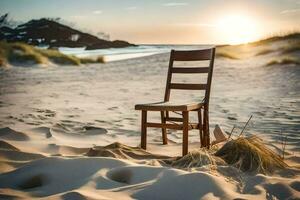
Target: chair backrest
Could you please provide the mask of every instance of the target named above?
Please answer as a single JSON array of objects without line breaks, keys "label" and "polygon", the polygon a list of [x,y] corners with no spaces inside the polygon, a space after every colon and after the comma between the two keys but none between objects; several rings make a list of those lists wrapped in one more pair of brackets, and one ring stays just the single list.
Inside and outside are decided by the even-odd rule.
[{"label": "chair backrest", "polygon": [[[165,93],[164,101],[169,101],[170,97],[170,92],[172,89],[183,90],[205,90],[204,103],[208,104],[209,100],[211,85],[213,70],[215,54],[215,47],[207,49],[199,50],[183,51],[171,50],[170,58],[169,63],[168,74]],[[172,82],[172,74],[175,73],[191,74],[200,73],[207,73],[207,79],[206,83],[202,84],[175,83]],[[209,61],[209,66],[205,67],[173,67],[174,61]]]}]

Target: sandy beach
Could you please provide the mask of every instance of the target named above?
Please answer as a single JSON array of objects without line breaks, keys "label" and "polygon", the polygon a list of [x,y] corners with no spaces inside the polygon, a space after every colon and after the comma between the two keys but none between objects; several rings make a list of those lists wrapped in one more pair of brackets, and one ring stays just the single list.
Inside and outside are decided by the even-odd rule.
[{"label": "sandy beach", "polygon": [[[181,155],[182,132],[171,131],[168,135],[169,145],[162,145],[160,129],[149,129],[148,135],[149,147],[146,152],[138,147],[140,143],[140,112],[134,111],[134,105],[138,103],[159,101],[163,99],[169,55],[165,53],[105,63],[80,66],[54,66],[12,67],[0,70],[0,199],[300,199],[300,108],[299,83],[300,69],[298,64],[284,64],[266,65],[278,56],[280,48],[287,43],[279,41],[273,44],[240,46],[238,55],[243,57],[236,59],[217,57],[213,77],[210,114],[211,139],[215,139],[212,132],[217,123],[227,134],[236,125],[232,138],[236,138],[251,114],[253,118],[245,131],[245,136],[255,135],[261,138],[266,146],[276,153],[282,155],[282,140],[286,137],[286,145],[284,153],[284,160],[289,166],[285,169],[277,170],[271,174],[244,172],[239,169],[213,157],[214,162],[208,161],[199,166],[187,168],[174,165],[174,158]],[[189,134],[190,151],[199,151],[199,132],[195,130]],[[197,93],[185,94],[186,100],[197,100]],[[257,54],[266,48],[272,48],[273,52],[262,55]],[[153,120],[160,121],[159,114],[149,116]],[[173,93],[175,98],[182,99],[182,93]],[[177,79],[187,79],[184,76]],[[194,46],[188,48],[201,48]],[[197,116],[192,116],[193,121]]]}]

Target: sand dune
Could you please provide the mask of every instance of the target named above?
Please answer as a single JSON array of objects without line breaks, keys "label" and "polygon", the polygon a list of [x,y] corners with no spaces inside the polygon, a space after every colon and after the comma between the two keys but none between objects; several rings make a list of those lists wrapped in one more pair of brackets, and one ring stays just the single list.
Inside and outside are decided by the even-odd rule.
[{"label": "sand dune", "polygon": [[12,145],[7,142],[0,140],[0,150],[10,150],[19,151],[19,149]]},{"label": "sand dune", "polygon": [[[7,141],[2,141],[3,147],[0,151],[1,166],[0,183],[0,198],[22,198],[63,199],[212,199],[217,198],[221,199],[250,198],[261,199],[275,197],[280,199],[295,198],[300,195],[299,170],[295,169],[291,170],[287,169],[279,171],[280,176],[275,175],[269,176],[259,174],[255,175],[242,172],[233,167],[229,166],[221,159],[214,157],[208,158],[206,153],[198,154],[194,153],[192,157],[174,157],[152,154],[138,147],[133,147],[116,142],[106,146],[96,146],[89,148],[81,148],[45,143],[45,147],[48,153],[55,153],[61,156],[48,157],[38,154],[23,152],[17,149]],[[35,130],[44,133],[50,131],[45,128],[39,128]],[[40,137],[32,137],[30,143],[36,139],[40,140]],[[197,165],[193,165],[194,159],[198,160]],[[43,137],[46,142],[51,138]],[[20,141],[25,145],[29,141]]]},{"label": "sand dune", "polygon": [[[200,171],[188,172],[173,168],[142,165],[138,165],[129,161],[112,158],[56,158],[52,157],[34,161],[27,165],[10,172],[0,175],[0,188],[8,188],[25,191],[32,196],[39,197],[54,196],[61,193],[65,193],[65,197],[75,197],[86,198],[80,192],[81,189],[88,188],[94,196],[103,198],[102,191],[105,190],[105,198],[114,197],[120,191],[119,199],[127,198],[146,199],[204,199],[219,198],[223,199],[246,198],[265,198],[269,195],[281,199],[289,197],[293,198],[297,197],[300,193],[299,189],[300,181],[296,181],[295,177],[287,178],[277,178],[268,176],[260,175],[246,177],[241,194],[239,184],[233,181],[227,180],[221,176],[215,175]],[[126,190],[127,196],[123,195]],[[78,191],[73,193],[68,191]],[[113,195],[108,193],[115,193]]]}]

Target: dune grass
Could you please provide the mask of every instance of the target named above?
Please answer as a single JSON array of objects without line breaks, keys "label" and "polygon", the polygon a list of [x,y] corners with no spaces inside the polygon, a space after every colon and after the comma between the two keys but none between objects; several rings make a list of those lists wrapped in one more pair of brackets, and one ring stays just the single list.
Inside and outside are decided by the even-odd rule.
[{"label": "dune grass", "polygon": [[183,169],[188,169],[197,167],[201,167],[206,165],[210,166],[223,165],[226,163],[223,160],[218,157],[215,156],[209,151],[204,148],[201,149],[196,151],[197,150],[188,153],[188,154],[175,160],[171,163],[171,166],[176,168]]},{"label": "dune grass", "polygon": [[38,52],[42,55],[50,60],[51,62],[62,65],[79,65],[81,64],[80,59],[74,56],[66,55],[61,53],[57,50],[53,50],[37,49]]},{"label": "dune grass", "polygon": [[284,57],[272,60],[267,63],[266,66],[281,65],[300,65],[300,59],[297,57],[290,57],[286,56],[288,57]]},{"label": "dune grass", "polygon": [[283,46],[282,53],[284,54],[298,52],[300,51],[300,42],[292,44],[291,44],[284,47]]},{"label": "dune grass", "polygon": [[256,54],[255,55],[257,56],[269,54],[274,52],[274,50],[270,49],[264,49],[260,51]]},{"label": "dune grass", "polygon": [[50,62],[60,65],[77,65],[91,63],[103,63],[104,59],[101,57],[95,59],[87,58],[80,58],[70,55],[66,55],[62,53],[57,50],[41,49],[36,48],[33,46],[26,44],[17,42],[13,43],[8,43],[0,40],[0,67],[8,66],[9,64],[14,65],[22,65],[43,64],[47,64]]},{"label": "dune grass", "polygon": [[260,138],[256,136],[252,136],[248,137],[240,137],[234,140],[228,142],[220,149],[214,155],[220,157],[227,163],[236,167],[243,171],[249,172],[253,172],[267,174],[273,173],[276,169],[282,169],[288,166],[281,158],[280,156],[276,154],[265,146]]},{"label": "dune grass", "polygon": [[234,55],[233,51],[228,50],[224,49],[226,47],[220,47],[217,49],[216,56],[216,57],[220,57],[230,59],[239,59],[239,57],[235,55]]},{"label": "dune grass", "polygon": [[216,55],[217,57],[221,57],[231,59],[240,59],[232,54],[223,52],[217,52]]},{"label": "dune grass", "polygon": [[105,60],[103,56],[98,56],[100,57],[94,58],[96,59],[88,57],[82,58],[80,58],[80,62],[83,64],[87,64],[98,63],[105,63]]},{"label": "dune grass", "polygon": [[254,46],[264,45],[279,41],[288,41],[299,40],[300,38],[300,33],[298,32],[293,32],[295,33],[290,33],[285,35],[277,36],[267,37],[269,38],[259,40],[254,42],[249,43]]}]

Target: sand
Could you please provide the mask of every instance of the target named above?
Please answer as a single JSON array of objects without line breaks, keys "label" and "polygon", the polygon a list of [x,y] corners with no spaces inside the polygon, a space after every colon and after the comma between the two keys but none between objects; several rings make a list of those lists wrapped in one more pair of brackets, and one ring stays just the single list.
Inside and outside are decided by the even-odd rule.
[{"label": "sand", "polygon": [[[115,143],[105,146],[95,146],[89,148],[55,145],[57,139],[43,135],[44,140],[42,145],[40,141],[44,130],[40,128],[40,135],[34,135],[30,131],[22,133],[12,129],[5,128],[0,131],[6,131],[10,139],[3,139],[1,143],[0,154],[1,167],[0,182],[0,197],[4,199],[9,196],[13,198],[48,199],[212,199],[216,198],[223,199],[233,199],[237,198],[252,199],[276,198],[281,199],[300,197],[300,169],[290,167],[270,175],[245,173],[221,161],[216,163],[203,162],[200,166],[192,166],[188,169],[179,165],[175,157],[150,153],[137,147],[132,147],[119,143]],[[31,136],[29,140],[21,141],[13,140],[13,136],[17,136],[21,133],[25,136]]]},{"label": "sand", "polygon": [[[149,129],[149,146],[146,152],[139,148],[140,136],[140,113],[134,110],[134,104],[144,102],[159,101],[163,98],[168,58],[168,53],[84,67],[39,67],[25,68],[15,67],[1,71],[0,118],[0,199],[295,199],[300,198],[300,177],[299,96],[297,92],[299,88],[299,66],[287,66],[263,67],[264,63],[273,58],[274,54],[261,56],[254,59],[232,60],[222,58],[217,60],[213,83],[211,107],[211,133],[217,123],[225,132],[230,132],[233,125],[237,126],[233,138],[237,135],[251,114],[254,116],[246,130],[244,135],[255,134],[262,138],[268,147],[282,156],[281,140],[286,136],[287,144],[285,152],[285,161],[290,167],[268,174],[244,172],[213,157],[214,163],[204,153],[202,163],[188,167],[177,160],[181,150],[181,132],[168,133],[169,145],[162,145],[160,129]],[[190,151],[199,150],[199,135],[197,131],[190,131]],[[186,99],[197,100],[197,94],[186,95]],[[150,115],[150,120],[159,120],[159,115]],[[174,97],[182,97],[182,94],[173,93]],[[287,85],[286,77],[290,78]]]}]

